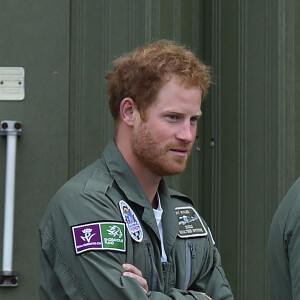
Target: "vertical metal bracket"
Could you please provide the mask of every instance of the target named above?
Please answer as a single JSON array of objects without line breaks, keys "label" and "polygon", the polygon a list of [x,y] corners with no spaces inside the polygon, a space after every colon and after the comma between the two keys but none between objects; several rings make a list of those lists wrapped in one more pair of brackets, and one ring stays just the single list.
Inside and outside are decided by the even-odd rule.
[{"label": "vertical metal bracket", "polygon": [[21,122],[17,121],[9,120],[1,121],[0,130],[0,135],[7,137],[7,149],[6,170],[5,193],[4,219],[3,236],[3,250],[2,267],[2,271],[0,271],[0,287],[18,287],[18,277],[16,273],[12,270],[13,260],[13,242],[14,220],[14,204],[15,180],[16,158],[16,154],[17,136],[20,136],[22,133],[22,126]]},{"label": "vertical metal bracket", "polygon": [[17,273],[13,272],[4,271],[0,272],[0,287],[17,287],[18,285],[18,277]]}]

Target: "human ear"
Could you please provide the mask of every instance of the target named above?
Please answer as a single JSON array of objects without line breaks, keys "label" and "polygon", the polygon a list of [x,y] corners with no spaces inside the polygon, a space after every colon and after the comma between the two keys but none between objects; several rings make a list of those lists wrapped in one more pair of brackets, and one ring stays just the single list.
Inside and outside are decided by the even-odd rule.
[{"label": "human ear", "polygon": [[120,116],[122,121],[128,125],[131,126],[133,125],[135,120],[136,116],[137,109],[136,104],[132,98],[127,97],[122,100],[120,106]]}]

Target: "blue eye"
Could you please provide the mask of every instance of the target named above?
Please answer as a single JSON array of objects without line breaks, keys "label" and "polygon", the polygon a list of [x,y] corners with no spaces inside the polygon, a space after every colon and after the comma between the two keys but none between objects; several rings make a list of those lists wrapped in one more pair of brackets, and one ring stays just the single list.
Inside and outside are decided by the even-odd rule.
[{"label": "blue eye", "polygon": [[167,115],[168,120],[172,122],[176,122],[179,118],[177,115]]},{"label": "blue eye", "polygon": [[190,120],[191,124],[196,124],[197,123],[199,118],[197,117],[192,117]]}]

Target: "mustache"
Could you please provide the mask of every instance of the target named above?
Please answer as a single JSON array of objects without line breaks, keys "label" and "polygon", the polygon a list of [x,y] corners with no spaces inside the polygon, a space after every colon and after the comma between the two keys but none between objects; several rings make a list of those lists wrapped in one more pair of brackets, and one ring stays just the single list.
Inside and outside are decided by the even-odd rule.
[{"label": "mustache", "polygon": [[187,157],[189,157],[192,151],[192,145],[178,145],[171,144],[169,145],[165,147],[164,146],[164,151],[166,152],[170,151],[174,151],[184,153],[188,154],[187,155]]},{"label": "mustache", "polygon": [[170,143],[166,145],[165,148],[176,150],[184,151],[188,151],[192,149],[193,145],[193,144],[182,143],[178,143],[174,144],[175,143]]}]

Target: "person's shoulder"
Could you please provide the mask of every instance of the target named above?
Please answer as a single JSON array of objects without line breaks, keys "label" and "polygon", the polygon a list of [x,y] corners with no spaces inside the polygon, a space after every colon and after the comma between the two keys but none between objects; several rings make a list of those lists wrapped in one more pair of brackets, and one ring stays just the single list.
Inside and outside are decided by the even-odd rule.
[{"label": "person's shoulder", "polygon": [[290,211],[289,213],[291,221],[299,223],[300,219],[300,176],[294,183],[289,190],[286,195],[282,202],[282,207],[287,210]]},{"label": "person's shoulder", "polygon": [[[113,183],[113,178],[106,169],[102,167],[101,163],[98,160],[87,167],[71,178],[55,193],[48,206],[41,222],[41,229],[48,225],[55,220],[59,223],[64,219],[69,225],[71,224],[87,222],[91,218],[104,218],[108,214],[112,214],[116,209],[114,203],[112,203],[107,195],[107,191],[110,191]],[[113,211],[108,213],[107,210]]]},{"label": "person's shoulder", "polygon": [[290,189],[289,192],[293,193],[294,197],[299,198],[300,194],[300,176],[293,184]]},{"label": "person's shoulder", "polygon": [[297,213],[300,213],[300,176],[293,184],[290,188],[286,194],[284,198],[280,204],[278,209],[282,211],[289,211],[293,212],[297,211]]},{"label": "person's shoulder", "polygon": [[89,183],[93,181],[94,175],[96,173],[100,173],[101,171],[100,164],[100,160],[97,160],[80,171],[75,175],[65,182],[62,186],[56,193],[53,198],[54,199],[55,199],[68,196],[71,197],[77,194],[82,194],[90,185]]},{"label": "person's shoulder", "polygon": [[186,205],[190,205],[194,206],[192,199],[186,195],[180,192],[169,188],[169,194],[173,201],[177,204]]},{"label": "person's shoulder", "polygon": [[276,228],[277,231],[279,227],[282,232],[284,232],[287,234],[292,231],[293,231],[295,227],[299,224],[300,218],[300,176],[293,184],[288,191],[283,199],[278,206],[272,219],[271,228]]},{"label": "person's shoulder", "polygon": [[96,161],[83,169],[75,175],[66,181],[56,192],[53,196],[49,203],[47,210],[48,211],[62,210],[65,207],[72,207],[79,206],[84,203],[83,199],[84,199],[86,195],[92,195],[104,193],[108,186],[110,182],[109,175],[106,171],[101,168],[100,160],[96,160]]}]

